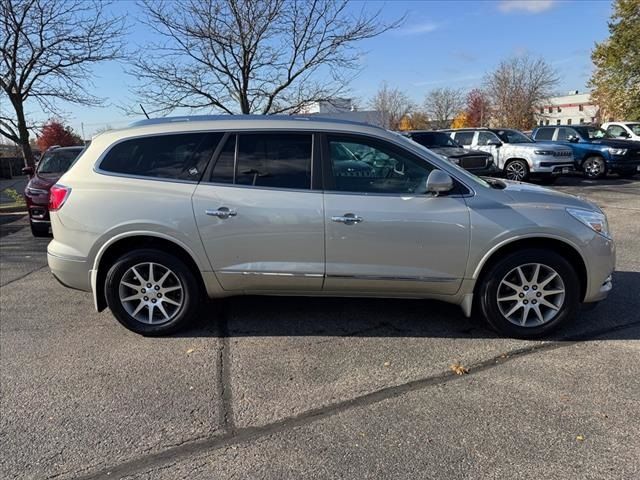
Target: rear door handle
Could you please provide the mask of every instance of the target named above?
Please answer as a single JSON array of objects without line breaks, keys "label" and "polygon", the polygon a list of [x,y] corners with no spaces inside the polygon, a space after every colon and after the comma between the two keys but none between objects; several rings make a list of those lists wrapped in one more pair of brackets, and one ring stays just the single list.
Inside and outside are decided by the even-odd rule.
[{"label": "rear door handle", "polygon": [[352,213],[347,213],[342,216],[332,216],[331,219],[333,222],[343,223],[347,225],[351,225],[361,223],[364,219],[361,217]]},{"label": "rear door handle", "polygon": [[221,207],[216,210],[205,210],[206,215],[218,217],[220,219],[226,219],[230,217],[233,217],[237,215],[237,211],[236,210],[232,210],[226,207]]}]

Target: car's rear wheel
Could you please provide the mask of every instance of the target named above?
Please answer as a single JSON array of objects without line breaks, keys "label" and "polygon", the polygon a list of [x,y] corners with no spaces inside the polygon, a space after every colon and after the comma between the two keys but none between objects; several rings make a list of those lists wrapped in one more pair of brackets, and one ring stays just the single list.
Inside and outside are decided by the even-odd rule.
[{"label": "car's rear wheel", "polygon": [[118,321],[127,328],[137,333],[150,336],[170,334],[187,326],[195,317],[201,297],[201,292],[193,272],[183,261],[176,257],[159,250],[151,249],[140,249],[125,255],[116,261],[106,274],[105,293],[107,304]]},{"label": "car's rear wheel", "polygon": [[488,323],[497,331],[508,336],[523,338],[535,338],[548,334],[577,315],[580,303],[579,292],[579,281],[574,269],[561,255],[551,251],[536,249],[527,249],[514,252],[502,258],[483,275],[478,291],[481,310]]},{"label": "car's rear wheel", "polygon": [[600,157],[596,156],[586,158],[582,165],[582,169],[586,177],[590,179],[598,179],[603,178],[606,174],[606,165],[604,159]]},{"label": "car's rear wheel", "polygon": [[505,176],[508,180],[521,181],[526,181],[529,176],[529,170],[527,162],[523,160],[516,159],[508,162],[505,166],[504,172]]},{"label": "car's rear wheel", "polygon": [[36,223],[30,220],[30,226],[33,237],[50,237],[49,230],[49,223]]}]

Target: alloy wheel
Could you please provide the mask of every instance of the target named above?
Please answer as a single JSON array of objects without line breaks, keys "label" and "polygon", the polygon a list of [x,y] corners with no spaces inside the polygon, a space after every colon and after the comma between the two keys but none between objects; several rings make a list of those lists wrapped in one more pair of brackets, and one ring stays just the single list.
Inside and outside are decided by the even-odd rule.
[{"label": "alloy wheel", "polygon": [[588,178],[595,178],[599,176],[603,173],[601,164],[598,160],[594,159],[589,159],[584,162],[583,169]]},{"label": "alloy wheel", "polygon": [[506,178],[510,180],[521,181],[526,177],[527,171],[526,167],[523,163],[518,161],[515,161],[508,164],[506,168]]},{"label": "alloy wheel", "polygon": [[158,263],[147,262],[135,265],[128,269],[122,277],[119,286],[119,298],[122,305],[129,315],[141,323],[157,325],[166,323],[173,319],[180,310],[184,301],[184,289],[178,277],[172,270]]},{"label": "alloy wheel", "polygon": [[536,327],[548,323],[554,319],[564,304],[565,296],[565,285],[560,275],[552,268],[546,265],[538,263],[530,263],[516,267],[506,274],[499,284],[497,292],[497,304],[502,315],[511,323],[520,327]]}]

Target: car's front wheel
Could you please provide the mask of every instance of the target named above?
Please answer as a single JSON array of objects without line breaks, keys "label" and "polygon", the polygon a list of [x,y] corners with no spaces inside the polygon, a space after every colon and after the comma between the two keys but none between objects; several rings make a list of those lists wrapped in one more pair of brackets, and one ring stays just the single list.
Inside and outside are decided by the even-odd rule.
[{"label": "car's front wheel", "polygon": [[481,310],[488,323],[497,331],[508,336],[523,338],[536,338],[549,333],[576,316],[580,306],[579,289],[579,280],[573,267],[560,255],[554,252],[540,249],[526,249],[509,254],[494,264],[483,276],[478,289]]},{"label": "car's front wheel", "polygon": [[506,178],[509,180],[520,181],[526,181],[529,176],[529,170],[527,162],[523,160],[511,160],[506,164],[504,173]]},{"label": "car's front wheel", "polygon": [[588,158],[583,162],[582,167],[585,176],[590,179],[599,179],[604,177],[607,173],[606,169],[606,165],[604,159],[596,156],[593,156]]},{"label": "car's front wheel", "polygon": [[105,284],[105,294],[108,306],[118,321],[127,328],[139,334],[151,336],[170,334],[183,328],[191,322],[197,313],[201,292],[193,272],[183,261],[176,257],[159,250],[151,249],[143,249],[134,251],[119,258],[108,271]]}]

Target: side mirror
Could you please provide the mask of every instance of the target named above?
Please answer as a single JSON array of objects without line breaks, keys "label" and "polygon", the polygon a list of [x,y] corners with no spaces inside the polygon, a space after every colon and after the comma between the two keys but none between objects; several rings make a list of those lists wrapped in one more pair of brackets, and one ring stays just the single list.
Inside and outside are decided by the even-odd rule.
[{"label": "side mirror", "polygon": [[572,135],[568,137],[568,141],[572,143],[578,143],[579,141],[579,137],[574,135]]},{"label": "side mirror", "polygon": [[34,167],[30,166],[22,168],[22,173],[31,177],[34,175]]},{"label": "side mirror", "polygon": [[486,145],[498,147],[500,147],[504,144],[502,142],[498,140],[492,139],[493,140],[489,140]]},{"label": "side mirror", "polygon": [[432,193],[436,196],[442,193],[450,192],[453,188],[453,181],[450,175],[443,171],[436,169],[432,170],[427,179],[426,188],[428,193]]}]

